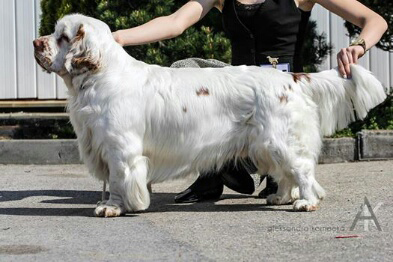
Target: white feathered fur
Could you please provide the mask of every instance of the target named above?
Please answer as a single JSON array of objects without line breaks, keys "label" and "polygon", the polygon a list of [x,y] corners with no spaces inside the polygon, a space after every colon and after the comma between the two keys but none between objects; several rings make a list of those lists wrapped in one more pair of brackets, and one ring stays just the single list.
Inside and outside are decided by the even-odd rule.
[{"label": "white feathered fur", "polygon": [[[314,178],[315,168],[320,150],[322,135],[329,135],[346,126],[357,117],[363,118],[371,108],[382,102],[386,96],[383,86],[370,72],[357,65],[351,65],[352,79],[342,79],[336,69],[306,75],[285,73],[274,69],[264,69],[254,66],[234,66],[202,69],[188,68],[175,69],[146,64],[131,57],[114,41],[107,25],[100,21],[80,15],[69,15],[58,21],[54,34],[41,38],[47,42],[47,46],[43,52],[36,51],[36,58],[46,70],[58,73],[65,81],[69,90],[69,109],[71,121],[76,131],[81,156],[92,174],[102,180],[108,180],[110,185],[110,197],[108,201],[99,205],[94,213],[98,216],[116,216],[127,211],[143,210],[148,208],[150,199],[146,183],[153,183],[219,168],[228,160],[249,157],[258,168],[258,174],[270,173],[279,183],[278,193],[267,197],[270,204],[283,204],[294,202],[294,210],[314,211],[326,193]],[[55,40],[65,33],[71,41],[57,45]]]}]

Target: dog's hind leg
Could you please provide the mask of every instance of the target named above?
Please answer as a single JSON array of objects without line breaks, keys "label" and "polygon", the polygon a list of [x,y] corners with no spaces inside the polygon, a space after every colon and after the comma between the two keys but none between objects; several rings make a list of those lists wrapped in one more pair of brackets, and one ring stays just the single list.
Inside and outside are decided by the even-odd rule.
[{"label": "dog's hind leg", "polygon": [[324,198],[325,194],[324,190],[318,183],[315,179],[315,162],[310,159],[300,159],[292,170],[292,174],[294,178],[299,186],[299,195],[300,199],[295,201],[293,206],[294,210],[299,211],[314,211],[318,209],[318,205],[320,200]]},{"label": "dog's hind leg", "polygon": [[267,197],[267,203],[273,205],[279,205],[292,204],[295,200],[299,198],[299,192],[294,181],[293,182],[293,177],[291,177],[287,175],[283,175],[278,184],[278,188],[276,193],[272,194]]}]

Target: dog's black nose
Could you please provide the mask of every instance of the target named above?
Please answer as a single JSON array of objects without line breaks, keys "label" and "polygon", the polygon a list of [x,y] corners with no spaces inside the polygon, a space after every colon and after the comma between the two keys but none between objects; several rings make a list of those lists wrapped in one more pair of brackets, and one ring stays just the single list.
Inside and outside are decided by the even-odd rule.
[{"label": "dog's black nose", "polygon": [[36,51],[42,52],[44,50],[44,46],[43,41],[39,39],[35,39],[33,42],[34,47]]}]

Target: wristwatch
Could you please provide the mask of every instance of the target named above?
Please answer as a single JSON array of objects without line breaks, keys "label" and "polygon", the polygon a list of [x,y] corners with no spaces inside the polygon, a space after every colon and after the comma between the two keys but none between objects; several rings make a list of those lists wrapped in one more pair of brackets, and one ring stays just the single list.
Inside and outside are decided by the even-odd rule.
[{"label": "wristwatch", "polygon": [[352,42],[350,45],[351,46],[355,46],[359,45],[359,46],[363,47],[364,51],[364,55],[367,51],[366,44],[364,39],[357,37],[359,38],[357,38],[353,41]]}]

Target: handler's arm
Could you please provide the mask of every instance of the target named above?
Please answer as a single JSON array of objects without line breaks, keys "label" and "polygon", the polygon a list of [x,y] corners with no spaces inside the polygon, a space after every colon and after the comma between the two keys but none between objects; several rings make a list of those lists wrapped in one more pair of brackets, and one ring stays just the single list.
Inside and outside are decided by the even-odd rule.
[{"label": "handler's arm", "polygon": [[200,20],[215,6],[217,6],[217,0],[191,0],[185,4],[173,14],[156,18],[142,25],[132,28],[123,30],[119,30],[113,33],[115,39],[121,46],[137,45],[155,42],[166,39],[169,39],[177,36],[183,33],[188,28]]},{"label": "handler's arm", "polygon": [[[359,37],[365,40],[366,48],[369,49],[375,45],[380,39],[388,27],[386,21],[379,15],[356,0],[310,0],[319,4],[330,11],[338,15],[344,19],[362,28],[361,33]],[[362,46],[350,46],[350,47],[341,49],[337,56],[339,69],[340,73],[344,76],[350,75],[350,69],[349,64],[353,63],[357,63],[358,58],[365,54]]]}]

